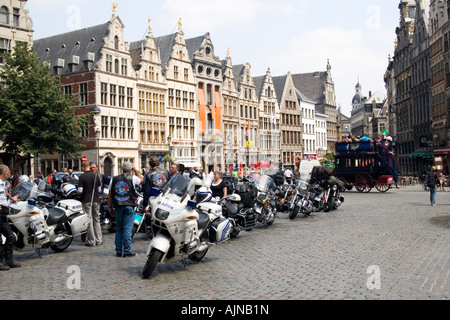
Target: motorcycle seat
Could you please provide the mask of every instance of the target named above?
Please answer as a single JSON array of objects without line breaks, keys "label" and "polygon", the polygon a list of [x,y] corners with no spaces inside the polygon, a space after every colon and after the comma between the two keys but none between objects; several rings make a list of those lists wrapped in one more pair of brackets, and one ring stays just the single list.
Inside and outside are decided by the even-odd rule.
[{"label": "motorcycle seat", "polygon": [[47,224],[48,226],[52,226],[57,224],[65,220],[66,218],[66,212],[63,210],[59,208],[48,208],[49,215],[47,219]]},{"label": "motorcycle seat", "polygon": [[199,229],[203,229],[206,228],[209,222],[209,215],[205,213],[201,212],[200,211],[198,221],[197,219],[198,227]]}]

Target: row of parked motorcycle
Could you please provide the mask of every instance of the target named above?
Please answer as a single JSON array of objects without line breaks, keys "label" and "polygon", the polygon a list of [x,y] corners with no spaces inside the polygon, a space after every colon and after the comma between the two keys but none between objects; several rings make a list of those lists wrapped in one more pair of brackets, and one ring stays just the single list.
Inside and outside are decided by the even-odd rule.
[{"label": "row of parked motorcycle", "polygon": [[[135,209],[135,224],[132,235],[141,232],[145,233],[150,241],[147,251],[147,260],[142,273],[145,279],[149,278],[158,264],[184,260],[199,261],[205,256],[210,247],[223,243],[238,236],[241,231],[250,231],[259,224],[269,226],[274,223],[279,213],[287,213],[291,221],[299,215],[308,216],[315,212],[335,210],[345,199],[339,194],[346,189],[341,181],[332,176],[320,167],[315,167],[308,182],[294,179],[289,185],[280,175],[264,175],[254,174],[246,178],[234,188],[229,184],[229,194],[222,199],[213,197],[210,187],[211,181],[203,181],[198,178],[187,178],[181,175],[173,178],[163,190],[153,188],[147,215],[143,213],[144,204],[142,195]],[[88,224],[88,218],[83,212],[81,203],[77,199],[76,185],[71,182],[62,183],[58,188],[51,188],[42,180],[31,181],[24,178],[12,191],[12,195],[19,195],[20,201],[10,206],[9,222],[16,237],[15,249],[19,251],[36,250],[41,257],[40,249],[49,248],[56,252],[62,252],[68,248],[76,235],[85,240]],[[114,218],[110,215],[109,205],[107,201],[108,189],[104,189],[99,213],[102,229],[115,232]]]}]

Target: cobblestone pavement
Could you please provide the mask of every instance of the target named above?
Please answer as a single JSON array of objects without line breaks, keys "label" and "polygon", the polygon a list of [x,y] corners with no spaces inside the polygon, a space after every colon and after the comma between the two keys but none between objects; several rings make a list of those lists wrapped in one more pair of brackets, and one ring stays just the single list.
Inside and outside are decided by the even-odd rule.
[{"label": "cobblestone pavement", "polygon": [[[22,264],[21,268],[0,273],[0,299],[61,300],[137,300],[141,299],[160,300],[300,300],[399,300],[422,299],[440,300],[450,298],[450,192],[437,192],[437,206],[433,207],[429,205],[429,193],[424,191],[418,185],[391,190],[384,194],[374,191],[364,195],[353,191],[344,193],[345,201],[337,211],[327,213],[319,212],[308,218],[299,217],[292,221],[282,213],[271,227],[258,227],[250,232],[243,232],[236,238],[227,243],[211,248],[205,258],[199,263],[189,263],[185,269],[183,263],[159,264],[150,279],[143,281],[141,273],[146,260],[145,254],[148,243],[143,234],[136,237],[132,244],[137,256],[132,258],[116,258],[114,252],[114,234],[104,233],[104,245],[92,248],[85,247],[78,237],[65,253],[55,253],[50,250],[44,250],[42,259],[35,252],[15,254],[16,260]],[[76,269],[80,271],[79,283],[75,281]]]}]

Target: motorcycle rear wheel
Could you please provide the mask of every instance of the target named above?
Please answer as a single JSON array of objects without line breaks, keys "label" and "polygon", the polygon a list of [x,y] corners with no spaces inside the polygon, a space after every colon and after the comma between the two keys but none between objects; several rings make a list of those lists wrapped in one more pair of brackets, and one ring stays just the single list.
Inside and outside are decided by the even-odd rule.
[{"label": "motorcycle rear wheel", "polygon": [[241,230],[237,229],[234,225],[232,232],[231,231],[230,236],[231,238],[235,238],[239,235],[240,231]]},{"label": "motorcycle rear wheel", "polygon": [[161,258],[163,253],[159,250],[153,249],[150,253],[149,255],[146,263],[143,270],[143,277],[144,279],[148,279],[153,272],[156,267],[157,264]]},{"label": "motorcycle rear wheel", "polygon": [[206,249],[201,251],[196,251],[189,256],[189,259],[195,262],[198,262],[202,260],[208,251],[209,248]]},{"label": "motorcycle rear wheel", "polygon": [[60,242],[49,247],[55,252],[62,252],[66,250],[70,245],[72,242],[73,238],[71,237],[70,236],[67,240],[63,241]]}]

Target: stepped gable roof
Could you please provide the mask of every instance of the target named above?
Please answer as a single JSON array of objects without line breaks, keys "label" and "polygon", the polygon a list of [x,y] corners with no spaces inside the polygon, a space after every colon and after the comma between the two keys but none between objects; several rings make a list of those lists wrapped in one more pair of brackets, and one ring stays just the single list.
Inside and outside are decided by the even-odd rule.
[{"label": "stepped gable roof", "polygon": [[164,69],[167,65],[170,59],[177,34],[178,33],[174,33],[169,35],[158,37],[154,39],[156,46],[160,51],[161,64],[163,68]]},{"label": "stepped gable roof", "polygon": [[233,65],[233,74],[234,78],[237,88],[239,88],[241,80],[241,76],[242,76],[245,69],[245,65],[243,64],[239,64],[241,65]]},{"label": "stepped gable roof", "polygon": [[295,87],[307,97],[311,100],[315,101],[319,104],[323,104],[325,101],[325,95],[324,97],[326,78],[327,80],[327,72],[312,72],[314,73],[298,74],[293,74],[292,76],[293,82]]},{"label": "stepped gable roof", "polygon": [[34,50],[40,57],[42,62],[49,61],[53,67],[58,59],[65,59],[64,67],[61,73],[63,74],[68,72],[69,65],[73,60],[73,56],[79,56],[79,64],[73,67],[73,72],[86,70],[83,61],[88,53],[94,53],[95,55],[93,63],[94,67],[101,57],[100,53],[104,43],[104,37],[109,36],[109,26],[110,22],[107,23],[66,33],[40,39],[34,41],[33,46]]},{"label": "stepped gable roof", "polygon": [[282,76],[272,77],[273,83],[279,105],[283,96],[284,88],[286,83],[287,75]]},{"label": "stepped gable roof", "polygon": [[253,77],[254,85],[255,83],[256,94],[258,98],[262,98],[261,97],[263,90],[263,86],[265,82],[266,76],[260,76],[256,77]]},{"label": "stepped gable roof", "polygon": [[189,54],[189,58],[192,63],[194,56],[194,54],[201,49],[201,47],[204,40],[204,36],[198,36],[198,37],[187,39],[185,41],[187,49]]}]

